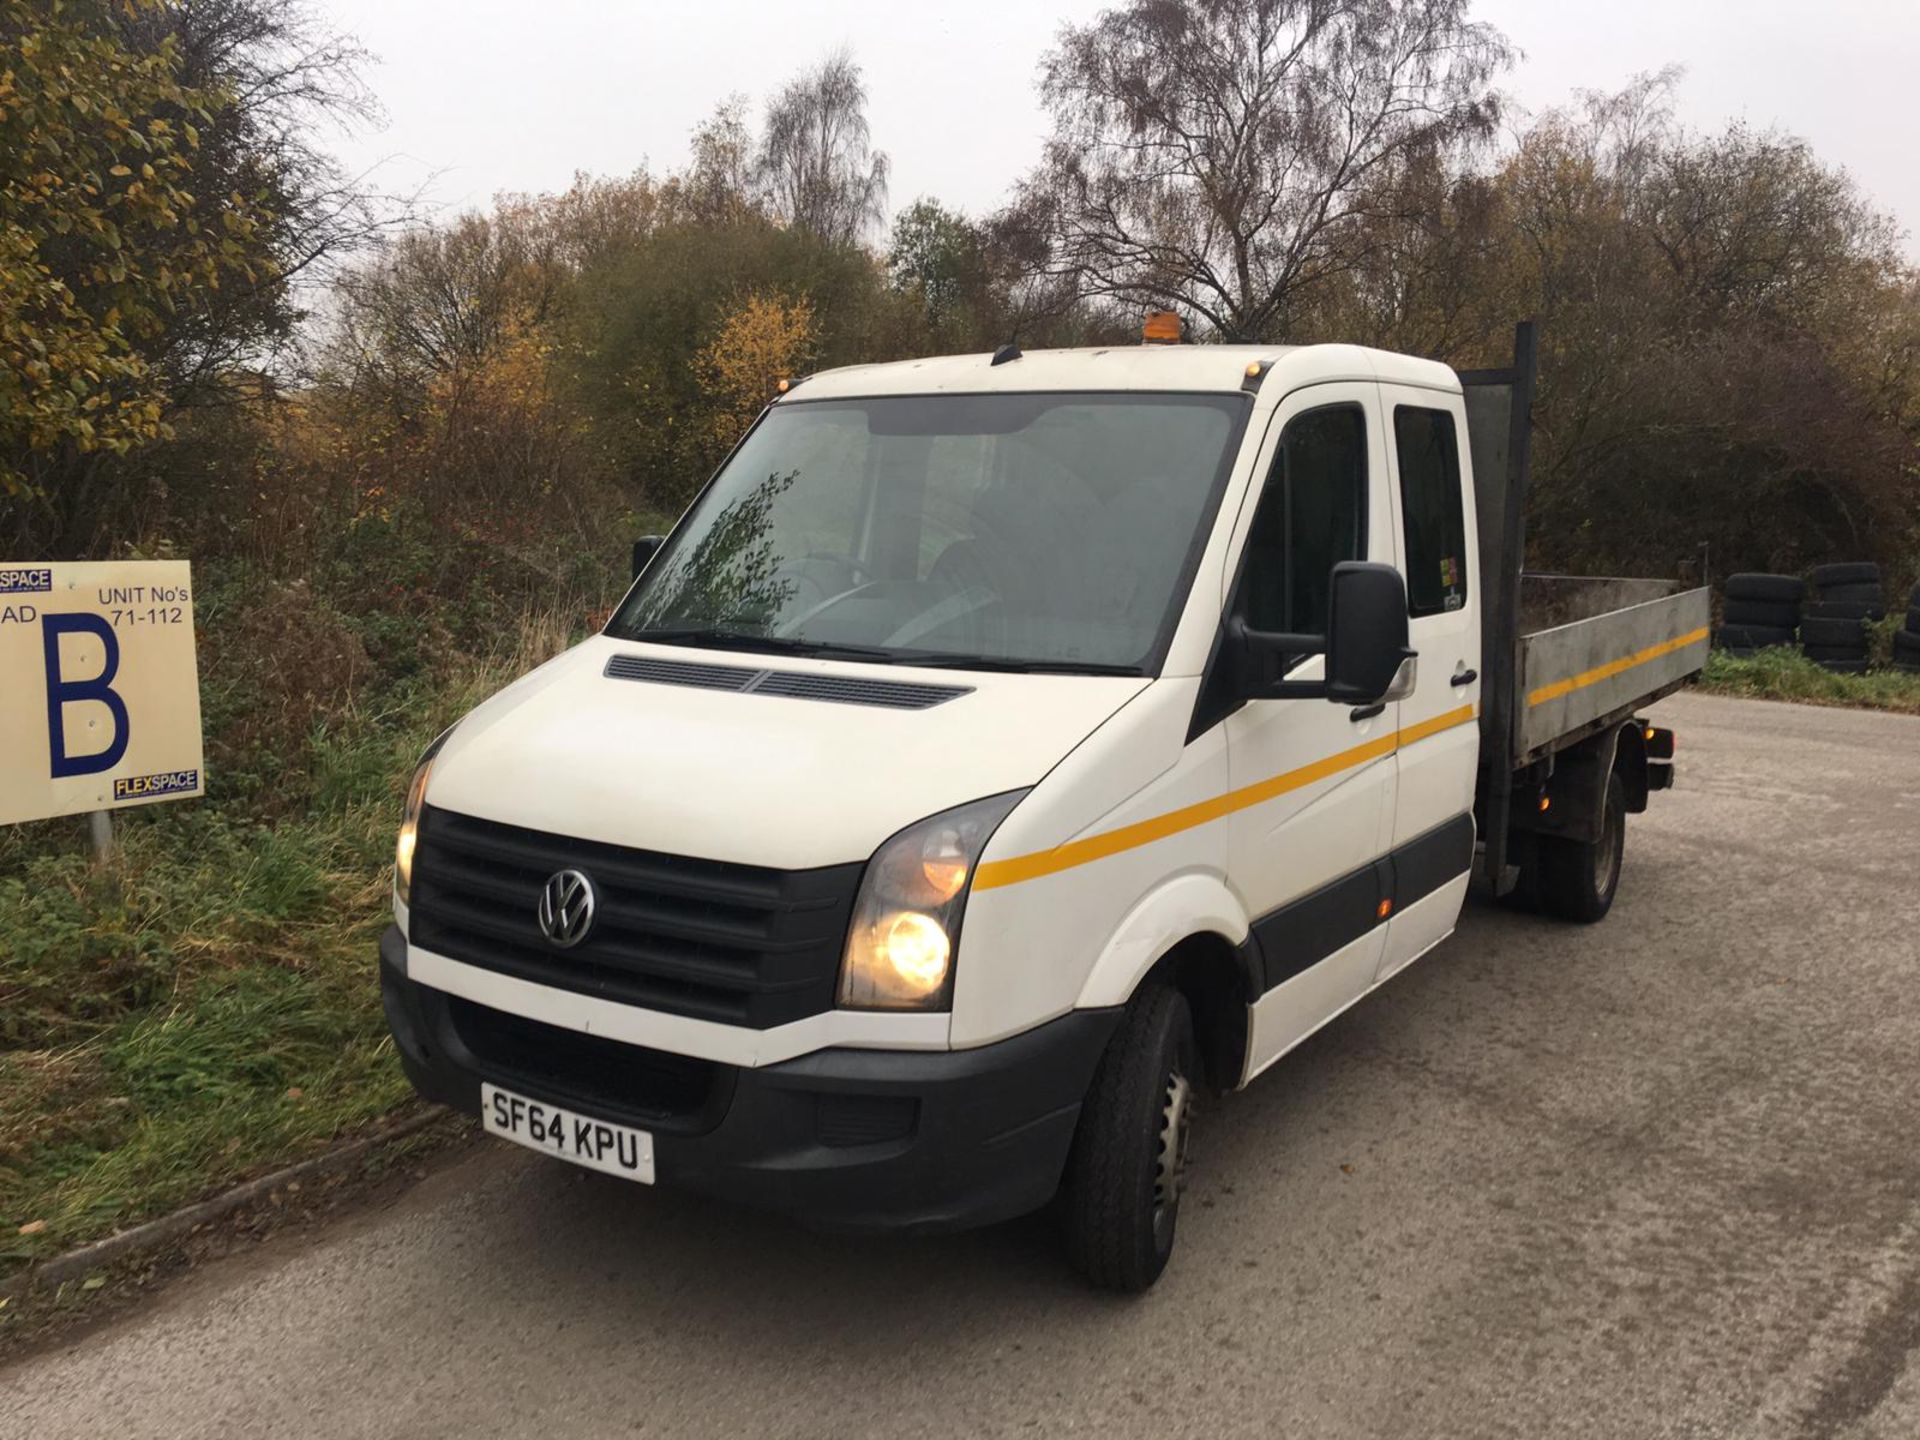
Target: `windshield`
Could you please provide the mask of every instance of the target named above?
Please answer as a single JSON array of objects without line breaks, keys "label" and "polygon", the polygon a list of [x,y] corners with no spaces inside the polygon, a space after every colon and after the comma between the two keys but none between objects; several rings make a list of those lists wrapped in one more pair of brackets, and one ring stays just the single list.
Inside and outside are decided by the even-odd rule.
[{"label": "windshield", "polygon": [[617,637],[965,667],[1145,672],[1159,662],[1248,410],[1243,395],[996,394],[781,403],[762,419],[685,518],[607,627]]}]

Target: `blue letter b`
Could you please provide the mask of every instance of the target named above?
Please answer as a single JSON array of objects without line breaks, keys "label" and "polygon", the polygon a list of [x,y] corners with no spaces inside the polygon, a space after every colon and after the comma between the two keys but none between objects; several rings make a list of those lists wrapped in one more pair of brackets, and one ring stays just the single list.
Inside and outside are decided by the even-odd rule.
[{"label": "blue letter b", "polygon": [[[85,614],[48,615],[42,619],[52,777],[56,779],[100,773],[111,769],[123,758],[129,743],[130,719],[123,698],[110,687],[119,667],[120,654],[114,632],[102,617]],[[91,700],[105,705],[112,716],[115,734],[106,749],[96,754],[70,756],[66,744],[63,715],[64,705]],[[77,681],[62,680],[59,638],[66,634],[93,634],[104,646],[104,667],[96,679]]]}]

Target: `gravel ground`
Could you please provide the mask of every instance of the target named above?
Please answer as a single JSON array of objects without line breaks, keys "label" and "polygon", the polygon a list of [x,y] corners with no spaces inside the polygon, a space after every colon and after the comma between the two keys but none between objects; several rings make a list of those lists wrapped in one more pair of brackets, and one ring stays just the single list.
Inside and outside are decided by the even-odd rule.
[{"label": "gravel ground", "polygon": [[1206,1117],[1178,1256],[1158,1289],[1132,1302],[1087,1293],[1064,1271],[1044,1217],[941,1241],[825,1239],[773,1220],[588,1174],[494,1145],[435,1175],[395,1205],[207,1267],[144,1310],[0,1373],[0,1436],[931,1435],[1092,1434],[1545,1437],[1727,1436],[1912,1440],[1920,1426],[1920,719],[1684,695],[1658,708],[1681,735],[1682,786],[1632,822],[1621,899],[1607,923],[1585,930],[1473,905],[1453,940]]}]

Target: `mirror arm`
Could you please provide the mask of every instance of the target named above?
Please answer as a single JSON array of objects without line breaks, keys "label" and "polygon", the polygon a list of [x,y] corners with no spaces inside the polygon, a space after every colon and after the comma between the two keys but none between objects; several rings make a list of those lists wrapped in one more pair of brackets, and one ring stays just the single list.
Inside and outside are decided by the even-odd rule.
[{"label": "mirror arm", "polygon": [[1279,653],[1303,658],[1326,652],[1327,636],[1318,634],[1303,634],[1255,630],[1236,619],[1234,625],[1240,637],[1258,647]]},{"label": "mirror arm", "polygon": [[1280,680],[1262,688],[1259,698],[1270,699],[1303,698],[1328,698],[1328,685],[1325,679],[1302,681]]},{"label": "mirror arm", "polygon": [[[1328,641],[1324,635],[1265,631],[1252,629],[1236,615],[1229,623],[1229,630],[1241,656],[1246,656],[1255,651],[1296,659],[1325,653]],[[1248,697],[1264,699],[1323,698],[1327,695],[1326,680],[1295,681],[1282,679],[1267,682],[1243,691]]]}]

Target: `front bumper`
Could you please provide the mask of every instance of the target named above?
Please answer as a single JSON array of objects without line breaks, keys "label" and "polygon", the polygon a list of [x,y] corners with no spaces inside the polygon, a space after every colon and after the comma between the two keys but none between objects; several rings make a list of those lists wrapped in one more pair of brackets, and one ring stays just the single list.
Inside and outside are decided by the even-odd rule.
[{"label": "front bumper", "polygon": [[834,1228],[939,1231],[993,1223],[1043,1206],[1059,1186],[1080,1108],[1097,1062],[1121,1014],[1120,1008],[1078,1010],[1002,1042],[969,1050],[928,1052],[838,1048],[763,1067],[739,1067],[678,1056],[568,1031],[494,1011],[407,979],[405,937],[390,926],[380,941],[382,999],[405,1071],[423,1097],[477,1116],[482,1081],[579,1112],[646,1128],[653,1134],[657,1181],[795,1215],[813,1224]]}]

